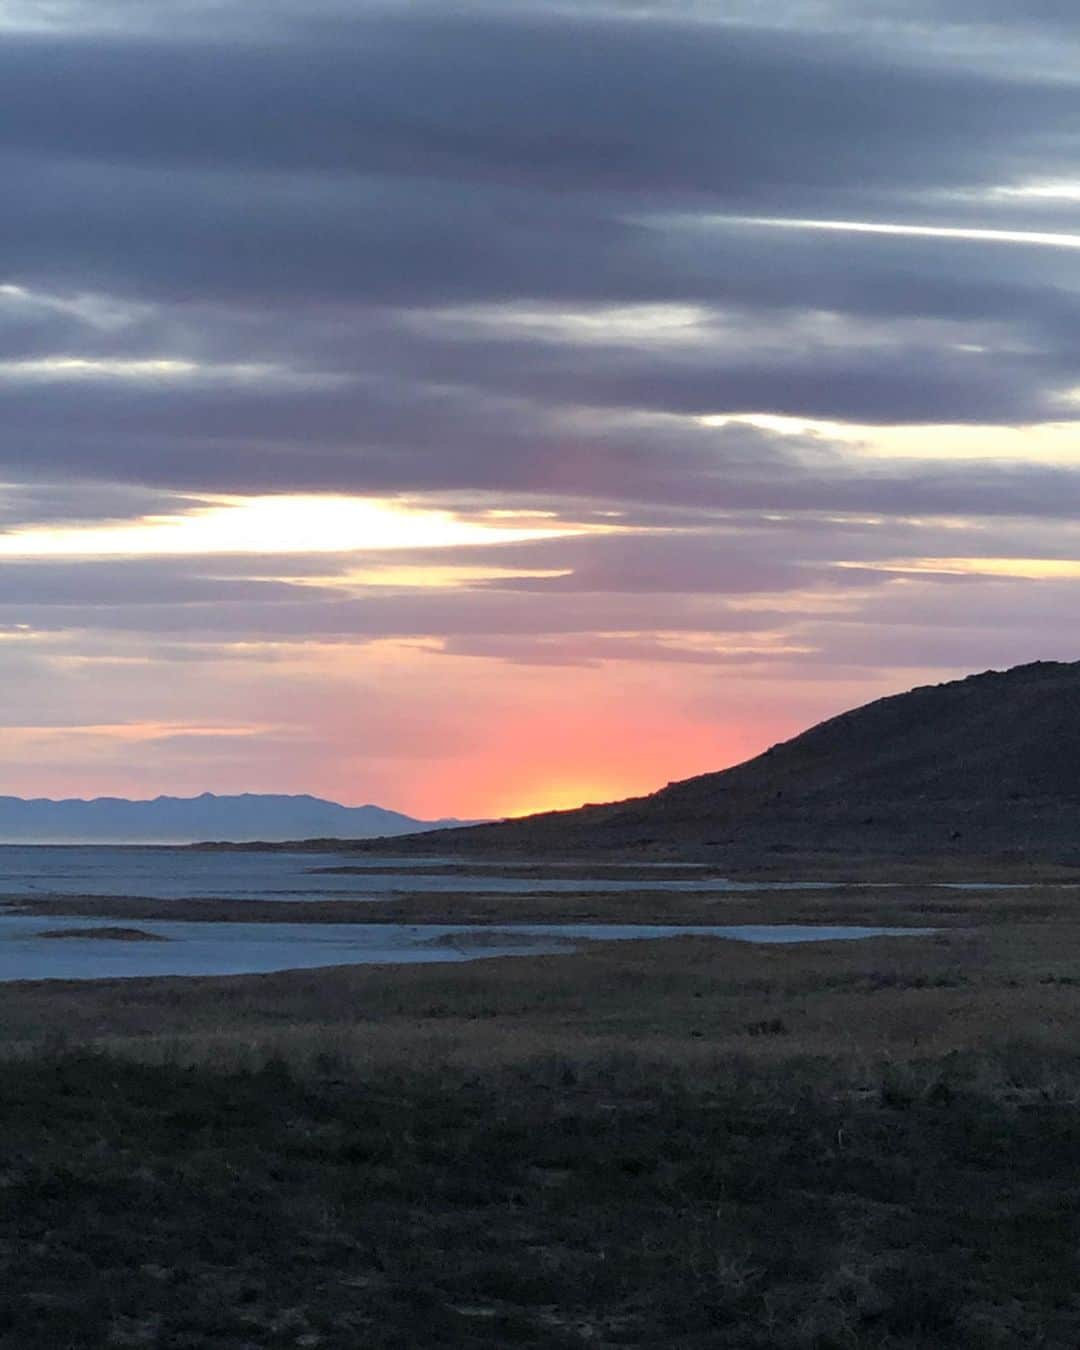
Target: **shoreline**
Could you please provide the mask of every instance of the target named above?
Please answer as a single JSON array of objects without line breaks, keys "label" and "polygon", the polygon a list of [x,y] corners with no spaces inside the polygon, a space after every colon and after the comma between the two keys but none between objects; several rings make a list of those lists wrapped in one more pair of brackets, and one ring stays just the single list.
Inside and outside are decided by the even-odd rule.
[{"label": "shoreline", "polygon": [[1080,915],[1080,887],[1038,883],[1017,889],[949,888],[898,883],[890,886],[791,890],[672,892],[640,890],[629,892],[486,893],[409,891],[367,900],[343,898],[308,900],[155,899],[135,896],[57,895],[45,897],[10,896],[0,900],[0,915],[244,923],[475,924],[518,922],[664,923],[671,924],[837,923],[953,927],[1041,922]]}]

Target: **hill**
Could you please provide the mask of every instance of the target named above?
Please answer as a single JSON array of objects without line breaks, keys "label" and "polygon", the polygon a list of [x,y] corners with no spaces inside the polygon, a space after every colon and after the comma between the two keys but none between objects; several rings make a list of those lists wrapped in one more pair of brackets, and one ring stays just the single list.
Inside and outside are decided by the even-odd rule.
[{"label": "hill", "polygon": [[427,822],[374,805],[349,807],[308,795],[243,794],[223,797],[207,792],[193,798],[161,796],[149,801],[111,798],[53,800],[0,797],[0,843],[189,843],[210,838],[236,841],[293,839],[303,835],[337,836],[352,839],[408,834],[460,823],[455,821]]},{"label": "hill", "polygon": [[611,851],[699,858],[722,865],[745,866],[792,859],[974,857],[1080,865],[1080,663],[1039,662],[1003,672],[992,671],[882,699],[830,719],[738,766],[671,784],[647,797],[425,836],[424,850],[594,853]]}]

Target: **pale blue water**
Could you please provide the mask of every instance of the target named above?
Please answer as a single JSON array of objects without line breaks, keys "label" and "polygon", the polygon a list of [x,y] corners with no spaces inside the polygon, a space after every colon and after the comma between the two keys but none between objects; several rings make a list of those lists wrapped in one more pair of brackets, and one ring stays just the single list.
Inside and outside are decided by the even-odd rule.
[{"label": "pale blue water", "polygon": [[[728,893],[828,889],[836,883],[792,880],[742,882],[711,876],[688,879],[664,878],[663,868],[687,864],[652,864],[658,875],[644,880],[582,879],[565,875],[581,865],[548,858],[537,864],[555,874],[529,878],[499,875],[499,861],[469,861],[470,872],[452,875],[433,874],[429,869],[460,860],[448,858],[365,858],[350,854],[267,852],[201,852],[171,847],[53,846],[0,845],[0,901],[70,895],[135,897],[157,900],[195,899],[321,901],[334,898],[374,902],[417,891],[445,894],[627,893],[636,891]],[[939,883],[947,889],[1011,889],[1002,884]],[[328,869],[345,866],[362,872],[341,874]],[[407,867],[409,871],[387,872],[389,866]]]},{"label": "pale blue water", "polygon": [[759,943],[788,943],[933,933],[934,929],[812,925],[691,926],[604,924],[504,924],[479,927],[473,925],[329,924],[141,921],[131,926],[169,940],[158,942],[136,942],[95,938],[51,938],[40,936],[48,931],[116,927],[117,920],[8,915],[0,917],[0,980],[83,979],[173,975],[196,976],[264,973],[350,964],[407,964],[468,961],[499,956],[521,956],[572,950],[583,942],[602,940],[661,939],[681,935],[697,935]]},{"label": "pale blue water", "polygon": [[[755,942],[797,942],[930,932],[934,930],[839,926],[756,925],[687,927],[607,924],[558,924],[441,925],[196,922],[182,919],[184,898],[218,898],[226,900],[385,900],[403,892],[522,894],[541,891],[707,890],[720,892],[762,889],[756,885],[719,879],[581,880],[564,874],[572,864],[553,863],[564,875],[526,879],[498,875],[498,863],[478,863],[476,874],[432,875],[428,870],[447,859],[357,859],[354,855],[271,852],[216,853],[167,848],[0,846],[0,900],[56,897],[59,910],[63,895],[124,896],[176,902],[177,920],[138,921],[130,925],[168,940],[150,943],[96,938],[50,938],[42,935],[57,929],[98,929],[126,925],[114,918],[82,919],[66,915],[28,916],[0,912],[0,980],[244,974],[348,964],[465,961],[495,956],[564,951],[588,940],[660,939],[678,934],[696,934]],[[333,866],[364,867],[362,875],[326,873]],[[779,882],[765,889],[788,889],[816,883]],[[410,868],[404,874],[379,871],[392,863]]]},{"label": "pale blue water", "polygon": [[[122,896],[164,900],[191,898],[252,899],[304,901],[335,898],[377,901],[406,892],[520,894],[541,892],[622,892],[646,889],[660,891],[728,891],[800,888],[818,883],[738,883],[722,879],[674,880],[661,877],[647,881],[579,880],[563,876],[524,879],[493,874],[498,864],[480,863],[476,875],[429,875],[424,870],[453,859],[358,859],[355,855],[272,852],[203,852],[164,847],[5,846],[0,846],[0,899],[57,895]],[[363,875],[334,874],[325,870],[339,866],[363,867]],[[411,874],[379,872],[389,865],[408,865]],[[569,864],[554,864],[563,872]]]}]

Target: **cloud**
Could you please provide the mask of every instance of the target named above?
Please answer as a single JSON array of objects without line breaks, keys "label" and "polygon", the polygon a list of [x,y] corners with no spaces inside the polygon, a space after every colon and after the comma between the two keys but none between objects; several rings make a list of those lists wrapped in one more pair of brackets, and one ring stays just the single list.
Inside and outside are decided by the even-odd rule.
[{"label": "cloud", "polygon": [[[1075,7],[1067,0],[1025,0],[1024,5],[1017,5],[1011,0],[950,0],[947,7],[929,0],[914,8],[926,18],[955,24],[972,23],[1001,25],[1009,29],[1026,28],[1037,33],[1047,27],[1069,29],[1075,27],[1080,20]],[[912,5],[892,5],[894,14],[912,14]]]},{"label": "cloud", "polygon": [[[241,604],[252,607],[302,599],[313,601],[337,598],[333,589],[305,582],[302,588],[286,581],[197,575],[163,566],[158,559],[148,565],[128,558],[120,562],[80,562],[75,565],[6,561],[0,569],[0,606],[27,616],[30,622],[38,607],[90,607],[102,609],[118,606],[185,606],[198,603]],[[83,609],[83,622],[92,624],[91,613]],[[143,620],[152,629],[153,617]]]},{"label": "cloud", "polygon": [[508,294],[542,285],[548,295],[618,293],[643,263],[657,295],[673,278],[649,275],[669,242],[654,239],[646,224],[659,210],[703,207],[767,214],[801,203],[801,214],[852,214],[839,208],[989,187],[1030,173],[1067,174],[1072,163],[1070,90],[1023,74],[1006,77],[896,58],[895,52],[821,33],[668,21],[643,24],[620,14],[449,13],[422,7],[413,12],[361,9],[350,25],[312,28],[305,39],[206,44],[162,33],[138,38],[15,36],[0,54],[0,144],[10,205],[1,237],[13,276],[99,282],[125,293],[352,295]]},{"label": "cloud", "polygon": [[[148,489],[131,483],[123,484],[65,479],[57,480],[42,476],[35,480],[0,483],[0,534],[13,527],[35,527],[127,521],[145,515],[164,515],[185,511],[196,504],[195,500],[171,490]],[[8,454],[8,466],[12,475],[25,472],[25,443],[16,439]]]},{"label": "cloud", "polygon": [[941,186],[969,183],[1021,153],[1033,139],[1067,163],[1066,140],[1047,130],[1071,107],[1069,92],[1019,74],[1010,79],[903,60],[872,45],[812,32],[658,21],[646,25],[614,15],[492,11],[457,14],[428,8],[414,11],[359,10],[351,23],[311,29],[314,38],[283,43],[212,44],[184,38],[82,39],[13,36],[0,56],[0,144],[10,151],[115,163],[233,171],[419,175],[539,186],[702,194],[735,199],[852,185]]},{"label": "cloud", "polygon": [[[56,729],[38,766],[9,750],[11,787],[76,775],[82,788],[244,786],[277,781],[351,795],[479,813],[508,804],[523,763],[541,766],[516,801],[542,805],[543,776],[559,794],[611,793],[720,762],[815,717],[913,678],[1065,651],[1077,583],[980,574],[978,559],[1076,559],[1080,466],[1066,449],[1077,415],[1080,296],[1069,251],[1040,245],[1033,235],[1075,233],[1073,12],[1056,3],[881,4],[580,0],[513,5],[271,0],[261,5],[14,2],[4,7],[0,56],[0,482],[0,658],[9,725]],[[500,530],[524,508],[547,526],[585,525],[584,537],[404,549],[392,561],[321,534],[322,557],[282,553],[304,494],[358,494]],[[121,543],[149,516],[188,530],[207,499],[226,494],[293,513],[242,559],[217,535],[188,558],[15,559],[13,535],[45,528],[54,544],[93,526]],[[135,762],[118,726],[162,727]],[[261,735],[212,740],[191,730],[258,725]],[[1055,424],[1053,457],[1023,429]],[[635,768],[625,725],[647,728]],[[588,756],[619,771],[585,774]]]}]

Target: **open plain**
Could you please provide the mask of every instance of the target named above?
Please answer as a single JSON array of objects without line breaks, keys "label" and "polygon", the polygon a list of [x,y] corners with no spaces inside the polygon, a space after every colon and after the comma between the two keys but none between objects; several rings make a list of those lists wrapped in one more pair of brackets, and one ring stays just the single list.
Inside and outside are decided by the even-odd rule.
[{"label": "open plain", "polygon": [[163,901],[76,896],[17,902],[25,911],[132,921],[164,913],[205,920],[282,918],[440,922],[556,921],[881,923],[935,927],[931,935],[767,947],[701,937],[587,945],[575,953],[416,966],[356,966],[228,978],[17,982],[0,985],[3,1073],[0,1179],[0,1345],[9,1346],[399,1347],[444,1346],[813,1348],[1074,1347],[1080,1340],[1075,1250],[1080,1239],[1080,1059],[1076,1047],[1080,928],[1075,887],[1041,884],[1004,889],[893,885],[714,893],[650,891],[643,875],[640,889],[614,893],[404,894],[381,901]]}]

